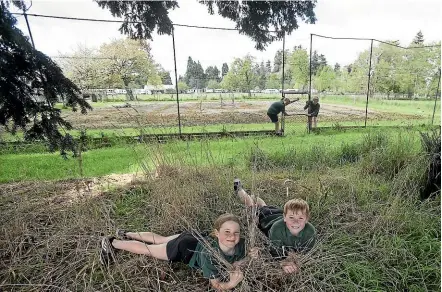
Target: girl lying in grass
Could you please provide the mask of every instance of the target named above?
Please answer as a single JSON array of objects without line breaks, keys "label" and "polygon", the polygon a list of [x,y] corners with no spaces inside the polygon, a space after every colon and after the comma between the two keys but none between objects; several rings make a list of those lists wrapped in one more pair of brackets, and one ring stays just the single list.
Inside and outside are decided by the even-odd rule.
[{"label": "girl lying in grass", "polygon": [[[113,237],[106,237],[102,239],[101,246],[100,261],[105,265],[114,261],[114,252],[117,250],[123,250],[138,254],[147,255],[162,260],[173,262],[182,262],[193,268],[201,270],[204,277],[210,279],[210,283],[213,288],[220,290],[228,290],[237,286],[243,280],[243,273],[240,269],[241,264],[246,260],[245,247],[245,242],[244,238],[240,238],[240,226],[238,217],[231,214],[223,214],[214,223],[214,230],[212,234],[213,238],[200,238],[187,231],[182,233],[166,237],[150,232],[128,232],[121,230],[117,231],[117,236],[125,240],[120,240]],[[220,280],[220,268],[224,262],[224,266],[231,266],[232,270],[229,273],[229,282],[224,282]],[[255,250],[249,254],[253,257],[257,254]]]}]

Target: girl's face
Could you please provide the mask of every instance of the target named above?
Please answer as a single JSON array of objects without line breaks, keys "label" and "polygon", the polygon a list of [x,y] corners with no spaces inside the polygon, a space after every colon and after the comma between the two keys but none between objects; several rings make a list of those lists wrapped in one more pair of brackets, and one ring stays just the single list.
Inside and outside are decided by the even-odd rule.
[{"label": "girl's face", "polygon": [[221,226],[219,230],[215,230],[215,235],[218,239],[220,247],[222,248],[223,246],[227,249],[232,249],[239,243],[240,237],[240,227],[238,223],[233,221],[225,221]]}]

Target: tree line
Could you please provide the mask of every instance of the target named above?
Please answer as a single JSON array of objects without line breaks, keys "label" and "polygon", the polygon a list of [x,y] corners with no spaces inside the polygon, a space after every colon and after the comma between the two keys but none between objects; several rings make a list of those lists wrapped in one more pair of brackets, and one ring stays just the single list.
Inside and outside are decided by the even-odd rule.
[{"label": "tree line", "polygon": [[[254,90],[278,89],[282,87],[282,73],[284,69],[284,88],[293,88],[303,91],[308,89],[310,77],[310,58],[307,49],[299,45],[285,51],[279,50],[275,53],[273,63],[269,60],[259,62],[250,54],[240,58],[236,58],[229,64],[225,61],[220,69],[215,65],[210,65],[205,68],[189,55],[185,75],[179,77],[178,89],[182,92],[187,90],[224,89],[233,92],[249,93]],[[82,89],[97,88],[125,88],[130,93],[130,88],[141,88],[147,84],[156,86],[173,84],[170,73],[154,60],[148,42],[123,39],[104,44],[96,50],[79,46],[71,58],[61,59],[61,63],[68,77]],[[397,48],[398,41],[390,41],[391,44],[379,43],[374,45],[372,54],[370,78],[370,94],[376,93],[388,96],[431,96],[436,90],[440,65],[440,43],[425,44],[423,34],[419,31],[409,45],[410,49]],[[359,54],[356,60],[348,64],[329,64],[326,57],[315,50],[312,55],[312,87],[319,92],[330,92],[336,94],[365,94],[367,89],[370,51],[367,49]],[[427,45],[437,45],[432,48]],[[285,63],[283,67],[283,56]]]},{"label": "tree line", "polygon": [[155,62],[151,52],[150,44],[144,40],[118,39],[101,45],[98,49],[90,48],[80,45],[79,44],[73,54],[61,56],[59,62],[67,77],[73,81],[81,90],[86,91],[89,89],[101,88],[125,88],[129,95],[129,99],[133,99],[132,88],[142,88],[147,84],[158,86],[163,84],[168,85],[172,85],[171,77],[169,72],[163,69],[161,65]]}]

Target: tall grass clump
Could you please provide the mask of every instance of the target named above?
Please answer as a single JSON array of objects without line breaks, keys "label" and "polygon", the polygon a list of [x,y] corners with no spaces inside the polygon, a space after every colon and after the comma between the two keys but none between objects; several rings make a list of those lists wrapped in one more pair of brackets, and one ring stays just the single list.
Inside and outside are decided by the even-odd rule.
[{"label": "tall grass clump", "polygon": [[251,148],[248,157],[248,165],[250,168],[253,164],[257,170],[267,170],[276,167],[285,169],[302,170],[309,170],[332,166],[337,164],[336,155],[336,148],[323,148],[319,145],[313,145],[308,148],[298,149],[291,147],[287,149],[275,151],[265,151],[257,147]]},{"label": "tall grass clump", "polygon": [[[364,155],[369,155],[374,151],[378,151],[383,152],[389,144],[389,139],[387,135],[378,131],[372,131],[362,136],[362,140],[344,141],[339,145],[331,146],[325,142],[316,144],[306,147],[298,147],[290,146],[286,148],[275,150],[270,149],[264,150],[257,146],[252,148],[248,155],[248,166],[255,164],[258,170],[263,170],[270,169],[274,167],[279,167],[287,169],[306,170],[318,169],[337,166],[360,161]],[[392,150],[393,154],[402,155],[396,150]]]},{"label": "tall grass clump", "polygon": [[406,132],[399,132],[393,135],[388,138],[388,143],[384,142],[375,136],[374,140],[368,140],[366,153],[361,161],[362,165],[362,171],[368,174],[376,174],[385,176],[387,178],[392,178],[401,170],[408,165],[411,160],[417,155],[419,154],[420,148],[418,137],[416,135],[412,135]]},{"label": "tall grass clump", "polygon": [[426,159],[426,173],[425,178],[424,185],[420,193],[421,199],[426,199],[438,193],[440,194],[441,182],[441,135],[440,130],[433,130],[428,133],[421,133],[421,139],[422,145]]}]

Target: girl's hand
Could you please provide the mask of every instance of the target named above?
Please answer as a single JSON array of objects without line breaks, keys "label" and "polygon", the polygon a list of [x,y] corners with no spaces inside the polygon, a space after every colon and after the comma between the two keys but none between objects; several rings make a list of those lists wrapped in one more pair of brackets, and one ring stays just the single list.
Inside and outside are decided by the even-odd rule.
[{"label": "girl's hand", "polygon": [[260,249],[256,247],[252,248],[251,248],[248,254],[249,257],[253,259],[257,259],[258,258]]},{"label": "girl's hand", "polygon": [[230,272],[229,271],[230,280],[236,284],[240,283],[243,280],[244,276],[242,271],[238,269],[235,270]]},{"label": "girl's hand", "polygon": [[237,261],[232,264],[232,266],[236,269],[238,269],[246,262],[243,260],[239,261]]}]

